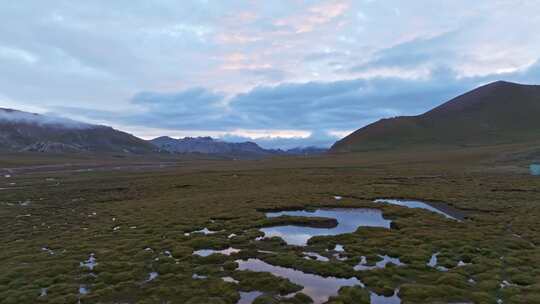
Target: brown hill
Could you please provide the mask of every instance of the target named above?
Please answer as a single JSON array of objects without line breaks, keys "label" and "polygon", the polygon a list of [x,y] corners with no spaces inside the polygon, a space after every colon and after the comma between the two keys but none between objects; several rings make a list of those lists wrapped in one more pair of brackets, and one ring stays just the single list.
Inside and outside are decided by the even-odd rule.
[{"label": "brown hill", "polygon": [[406,116],[380,120],[356,131],[333,145],[330,152],[347,152],[433,146],[466,146],[489,145],[534,141],[540,139],[540,86],[534,85],[525,85],[499,81],[478,88],[453,99],[421,115],[415,116]]}]

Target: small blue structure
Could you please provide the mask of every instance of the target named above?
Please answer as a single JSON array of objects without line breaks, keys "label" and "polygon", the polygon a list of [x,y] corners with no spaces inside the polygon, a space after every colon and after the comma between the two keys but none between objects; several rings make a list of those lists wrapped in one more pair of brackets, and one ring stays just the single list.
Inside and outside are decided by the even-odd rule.
[{"label": "small blue structure", "polygon": [[531,164],[529,168],[530,168],[530,172],[531,174],[536,176],[540,176],[540,164]]}]

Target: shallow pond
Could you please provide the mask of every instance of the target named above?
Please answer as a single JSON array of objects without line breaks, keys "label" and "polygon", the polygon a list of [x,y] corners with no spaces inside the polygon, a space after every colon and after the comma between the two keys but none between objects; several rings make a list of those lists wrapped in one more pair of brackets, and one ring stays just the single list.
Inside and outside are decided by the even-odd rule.
[{"label": "shallow pond", "polygon": [[396,290],[393,296],[387,297],[375,294],[376,293],[371,293],[370,296],[370,300],[371,304],[399,304],[401,303],[401,299],[398,295],[399,290]]},{"label": "shallow pond", "polygon": [[417,200],[388,199],[377,199],[373,202],[379,203],[383,203],[401,206],[411,208],[416,208],[423,209],[440,214],[450,219],[461,221],[464,217],[462,213],[458,210],[448,205],[441,202],[425,202]]},{"label": "shallow pond", "polygon": [[376,262],[376,264],[372,266],[367,265],[367,260],[365,256],[361,256],[361,262],[353,268],[355,269],[353,270],[359,271],[363,271],[377,269],[381,269],[385,268],[387,264],[391,263],[397,266],[405,266],[405,264],[401,262],[399,258],[394,258],[387,255],[381,256],[383,255],[379,255],[380,261]]},{"label": "shallow pond", "polygon": [[79,290],[79,294],[81,295],[85,295],[89,293],[89,291],[87,287],[85,286],[87,285],[80,285]]},{"label": "shallow pond", "polygon": [[240,251],[241,250],[230,247],[229,248],[221,250],[204,249],[195,251],[192,254],[200,256],[205,257],[209,256],[213,254],[220,254],[229,256],[229,255],[240,252]]},{"label": "shallow pond", "polygon": [[80,267],[86,268],[90,270],[93,270],[98,264],[94,253],[91,253],[88,260],[84,261],[85,262],[80,262]]},{"label": "shallow pond", "polygon": [[345,250],[344,251],[344,246],[339,244],[336,244],[334,248],[334,251],[339,252],[344,252]]},{"label": "shallow pond", "polygon": [[319,254],[315,252],[303,252],[304,256],[305,259],[316,260],[316,261],[327,262],[329,261],[329,258],[326,257]]},{"label": "shallow pond", "polygon": [[219,231],[212,231],[205,227],[206,228],[204,228],[200,230],[189,232],[184,233],[185,236],[190,236],[192,234],[197,234],[197,233],[206,235],[213,234],[217,233]]},{"label": "shallow pond", "polygon": [[149,272],[148,279],[147,277],[146,282],[149,282],[154,280],[160,275],[156,272],[151,272],[150,274]]},{"label": "shallow pond", "polygon": [[448,271],[448,268],[441,266],[438,265],[438,254],[439,256],[440,252],[435,252],[431,257],[428,263],[426,263],[427,266],[438,270],[444,272]]},{"label": "shallow pond", "polygon": [[240,300],[236,303],[239,304],[251,304],[255,299],[263,294],[262,292],[257,291],[254,291],[250,292],[240,292]]},{"label": "shallow pond", "polygon": [[384,219],[380,210],[376,209],[368,209],[364,208],[358,209],[339,208],[337,209],[318,209],[314,211],[307,211],[303,210],[295,211],[283,211],[266,213],[267,217],[291,216],[332,218],[338,220],[338,225],[333,228],[317,228],[288,225],[263,228],[260,230],[265,233],[265,237],[281,237],[287,244],[294,245],[305,246],[310,238],[316,236],[336,235],[355,232],[360,227],[375,227],[390,228],[391,221]]},{"label": "shallow pond", "polygon": [[530,174],[536,176],[540,176],[540,164],[531,164],[529,168],[530,172]]},{"label": "shallow pond", "polygon": [[197,274],[193,274],[192,277],[193,279],[198,280],[203,280],[209,278],[206,276]]},{"label": "shallow pond", "polygon": [[330,296],[337,295],[339,289],[344,286],[354,286],[356,285],[364,287],[364,284],[356,278],[347,278],[323,277],[318,275],[305,273],[298,270],[272,265],[258,259],[249,259],[247,260],[239,260],[235,261],[239,264],[238,270],[247,270],[259,272],[269,272],[276,276],[288,279],[293,283],[300,285],[304,287],[304,289],[300,291],[313,298],[314,304],[324,303]]},{"label": "shallow pond", "polygon": [[223,277],[222,280],[226,282],[231,283],[237,284],[240,282],[231,277]]}]

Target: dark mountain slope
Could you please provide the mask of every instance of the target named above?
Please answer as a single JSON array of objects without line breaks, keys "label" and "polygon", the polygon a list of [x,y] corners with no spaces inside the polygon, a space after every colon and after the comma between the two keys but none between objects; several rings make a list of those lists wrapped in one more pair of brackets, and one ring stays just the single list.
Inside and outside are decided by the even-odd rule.
[{"label": "dark mountain slope", "polygon": [[313,147],[297,148],[286,150],[276,149],[265,149],[253,142],[238,142],[240,143],[222,141],[208,137],[188,137],[177,139],[165,136],[162,136],[149,141],[162,151],[183,154],[192,153],[209,154],[243,158],[248,157],[260,157],[286,155],[316,155],[325,153],[328,149]]},{"label": "dark mountain slope", "polygon": [[231,155],[240,154],[268,155],[272,153],[262,148],[255,143],[251,142],[233,143],[216,140],[210,137],[188,137],[181,139],[176,139],[166,136],[162,136],[149,141],[161,150],[173,153],[193,153],[210,154]]},{"label": "dark mountain slope", "polygon": [[114,152],[140,154],[153,152],[156,148],[145,141],[127,133],[116,130],[111,127],[87,124],[71,120],[7,109],[0,108],[0,150],[9,151],[65,152]]},{"label": "dark mountain slope", "polygon": [[358,130],[334,144],[330,152],[344,152],[428,146],[456,146],[489,145],[539,140],[540,136],[540,86],[532,85],[524,85],[499,81],[481,87],[453,99],[419,116],[399,117],[381,120]]}]

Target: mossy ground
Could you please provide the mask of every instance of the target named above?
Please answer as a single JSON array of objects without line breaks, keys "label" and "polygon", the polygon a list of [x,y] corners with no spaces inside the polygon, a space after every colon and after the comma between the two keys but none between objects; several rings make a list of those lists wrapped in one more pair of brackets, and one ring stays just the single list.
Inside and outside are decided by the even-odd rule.
[{"label": "mossy ground", "polygon": [[[142,170],[105,170],[72,172],[61,170],[15,173],[9,178],[0,177],[0,200],[0,234],[2,242],[0,253],[0,303],[75,303],[79,300],[83,303],[237,303],[240,291],[265,291],[256,303],[308,303],[309,299],[301,295],[289,300],[278,297],[302,289],[287,280],[267,274],[236,270],[236,259],[259,258],[269,263],[327,276],[358,277],[373,292],[390,296],[397,287],[404,303],[446,303],[455,302],[494,303],[498,297],[506,303],[540,303],[540,178],[527,175],[518,170],[507,170],[492,159],[489,151],[474,152],[422,153],[392,156],[373,154],[311,158],[292,158],[256,161],[188,161],[166,168]],[[381,208],[385,217],[394,221],[393,229],[363,228],[351,234],[313,238],[307,248],[288,246],[279,239],[253,241],[263,234],[257,229],[277,219],[267,220],[259,210],[316,207],[323,206],[360,207]],[[371,203],[376,197],[400,197],[442,201],[467,212],[468,219],[462,222],[452,221],[426,211]],[[378,254],[397,257],[408,266],[357,272],[352,269],[365,255],[370,263],[377,261]],[[344,288],[330,303],[367,303],[370,294],[358,288]],[[191,255],[194,250],[209,248],[222,249],[230,246],[243,250],[237,254],[202,257]],[[434,252],[439,252],[439,265],[449,268],[447,273],[425,266]],[[316,252],[332,259],[328,263],[304,259],[303,251]],[[344,244],[347,260],[339,261],[332,256],[334,244]],[[79,266],[93,252],[98,263],[93,271]],[[215,234],[184,233],[209,228]],[[86,285],[90,293],[80,296],[78,291],[81,285]],[[155,280],[145,282],[152,271],[160,274]],[[234,278],[239,284],[222,281],[227,276]],[[42,288],[47,288],[47,296],[39,297]],[[499,285],[506,280],[511,284],[503,289]],[[455,267],[460,260],[471,265]],[[334,200],[334,195],[344,196],[343,200]],[[14,166],[20,164],[13,160],[8,163]],[[193,278],[194,273],[207,279]]]}]

